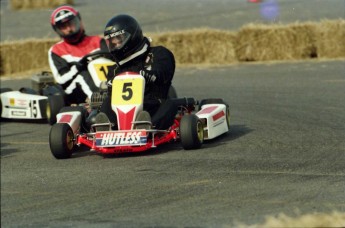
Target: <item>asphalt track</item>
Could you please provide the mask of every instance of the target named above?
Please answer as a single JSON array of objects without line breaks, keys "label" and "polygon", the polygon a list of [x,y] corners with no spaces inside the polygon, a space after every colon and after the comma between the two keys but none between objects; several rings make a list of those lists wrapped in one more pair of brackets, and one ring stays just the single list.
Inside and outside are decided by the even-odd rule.
[{"label": "asphalt track", "polygon": [[[247,224],[261,223],[267,216],[282,213],[292,216],[317,212],[345,211],[345,155],[345,89],[344,61],[311,61],[298,63],[260,64],[244,64],[225,67],[203,68],[182,68],[177,70],[174,83],[180,96],[192,96],[197,99],[223,97],[231,106],[231,130],[228,134],[207,143],[199,150],[186,151],[176,142],[136,156],[131,155],[104,157],[93,152],[78,151],[70,160],[55,160],[50,153],[48,142],[50,126],[44,123],[1,122],[1,223],[3,227],[30,225],[34,226],[65,227],[73,226],[96,227],[221,227],[234,225],[238,221]],[[19,81],[1,81],[2,87],[18,88],[23,83],[30,85],[27,79]]]},{"label": "asphalt track", "polygon": [[[178,68],[174,80],[179,96],[191,96],[196,98],[221,97],[231,105],[231,129],[229,133],[215,140],[205,143],[200,150],[184,151],[178,142],[163,146],[144,154],[107,157],[81,150],[68,160],[55,160],[50,153],[48,142],[50,126],[44,123],[2,121],[0,126],[1,134],[1,227],[37,227],[228,227],[240,222],[250,225],[263,222],[265,217],[284,213],[291,216],[316,212],[330,213],[334,211],[345,212],[345,73],[345,60],[317,61],[252,64],[242,64],[223,67],[200,67]],[[114,13],[125,12],[135,15],[142,23],[144,30],[149,32],[205,27],[236,30],[246,23],[257,22],[272,23],[259,14],[259,6],[239,0],[200,1],[184,0],[157,0],[143,1],[120,0],[84,1],[75,0],[90,34],[100,34],[106,22]],[[41,23],[49,18],[50,10],[38,10],[13,12],[7,9],[7,1],[1,0],[1,40],[29,38],[55,37],[48,23]],[[320,0],[280,1],[279,21],[283,23],[312,20],[344,18],[345,0],[324,1]],[[1,86],[16,89],[31,83],[28,79],[8,80],[1,77]]]}]

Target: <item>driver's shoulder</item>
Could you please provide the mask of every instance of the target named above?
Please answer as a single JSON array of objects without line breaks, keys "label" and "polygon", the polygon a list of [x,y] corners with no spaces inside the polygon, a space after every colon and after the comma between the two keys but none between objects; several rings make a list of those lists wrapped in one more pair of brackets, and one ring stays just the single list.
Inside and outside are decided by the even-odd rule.
[{"label": "driver's shoulder", "polygon": [[154,56],[169,56],[173,57],[174,56],[171,50],[170,50],[164,46],[153,46],[152,48],[151,46],[149,53],[150,51],[153,55]]}]

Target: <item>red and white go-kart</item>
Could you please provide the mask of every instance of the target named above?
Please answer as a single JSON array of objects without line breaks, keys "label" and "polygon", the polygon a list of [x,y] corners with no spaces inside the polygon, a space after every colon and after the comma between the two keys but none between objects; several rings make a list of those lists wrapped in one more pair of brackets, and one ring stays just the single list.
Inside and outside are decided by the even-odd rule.
[{"label": "red and white go-kart", "polygon": [[[137,118],[143,110],[143,106],[145,85],[145,79],[138,73],[127,72],[115,77],[112,82],[111,106],[117,117],[116,130],[111,123],[96,123],[89,126],[85,123],[87,113],[84,107],[70,107],[60,112],[57,116],[57,123],[53,125],[50,132],[49,141],[51,151],[54,157],[58,159],[65,159],[71,157],[77,146],[83,145],[87,147],[91,150],[103,155],[142,152],[152,149],[162,144],[180,140],[183,149],[197,149],[201,147],[204,141],[213,139],[229,131],[230,125],[230,112],[229,105],[221,99],[217,98],[208,99],[204,99],[199,102],[193,98],[169,98],[179,107],[174,122],[168,129],[162,130],[157,129],[150,123],[144,122]],[[94,68],[103,69],[101,62],[109,63],[106,59],[98,58],[95,64],[92,60],[89,64],[89,68]],[[150,128],[140,129],[141,124],[150,125]],[[96,74],[102,72],[99,70],[92,70],[88,70]],[[102,100],[103,93],[98,100]],[[91,103],[92,107],[98,106]]]}]

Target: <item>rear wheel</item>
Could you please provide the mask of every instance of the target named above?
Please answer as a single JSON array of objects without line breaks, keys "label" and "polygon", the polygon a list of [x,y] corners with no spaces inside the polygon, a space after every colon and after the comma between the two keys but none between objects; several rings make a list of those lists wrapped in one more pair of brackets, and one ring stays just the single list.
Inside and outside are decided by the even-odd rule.
[{"label": "rear wheel", "polygon": [[57,120],[56,116],[59,112],[65,105],[64,99],[62,95],[50,95],[52,96],[48,96],[48,103],[46,107],[46,111],[47,119],[48,123],[51,125],[55,124]]},{"label": "rear wheel", "polygon": [[187,150],[192,149],[199,149],[201,146],[204,140],[204,136],[203,125],[199,118],[194,114],[189,114],[191,115],[186,115],[182,117],[180,124],[180,137],[183,148]]},{"label": "rear wheel", "polygon": [[28,94],[39,95],[38,92],[31,88],[25,87],[23,87],[18,90],[22,93]]},{"label": "rear wheel", "polygon": [[228,130],[230,129],[230,109],[227,105],[226,110],[226,118]]},{"label": "rear wheel", "polygon": [[8,92],[13,91],[11,88],[0,88],[0,93]]},{"label": "rear wheel", "polygon": [[[0,88],[0,94],[3,93],[13,91],[11,88]],[[0,119],[2,116],[2,112],[3,108],[2,107],[2,102],[0,98]]]},{"label": "rear wheel", "polygon": [[49,140],[49,141],[51,152],[56,159],[65,159],[70,158],[73,152],[75,144],[74,143],[74,136],[73,132],[71,128],[68,124],[64,123],[59,123],[54,125],[53,125],[50,131]]},{"label": "rear wheel", "polygon": [[223,99],[219,98],[207,98],[209,99],[204,99],[199,102],[199,108],[201,111],[202,106],[208,104],[223,104],[227,105],[224,101]]}]

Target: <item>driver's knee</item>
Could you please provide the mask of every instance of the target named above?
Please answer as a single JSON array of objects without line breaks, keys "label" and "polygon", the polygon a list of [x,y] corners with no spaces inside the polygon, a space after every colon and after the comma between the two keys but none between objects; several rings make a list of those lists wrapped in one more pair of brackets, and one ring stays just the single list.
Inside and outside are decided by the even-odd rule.
[{"label": "driver's knee", "polygon": [[159,129],[163,130],[167,129],[173,125],[178,109],[174,102],[173,102],[169,99],[168,99],[164,102],[163,102],[157,111],[152,117],[152,122],[156,129]]}]

